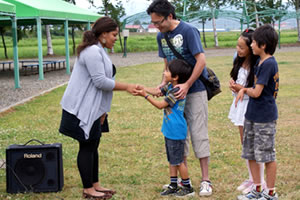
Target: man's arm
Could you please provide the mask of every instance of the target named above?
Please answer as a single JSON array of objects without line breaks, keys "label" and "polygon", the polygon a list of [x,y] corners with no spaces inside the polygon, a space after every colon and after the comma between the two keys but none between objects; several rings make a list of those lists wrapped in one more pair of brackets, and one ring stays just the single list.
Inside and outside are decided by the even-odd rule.
[{"label": "man's arm", "polygon": [[[163,87],[165,84],[166,86],[166,82],[164,78],[164,75],[162,75],[162,79],[161,84],[156,87],[159,88],[159,89]],[[166,58],[164,58],[164,66],[163,73],[167,68],[168,63]]]},{"label": "man's arm", "polygon": [[193,84],[199,77],[201,74],[203,70],[206,65],[206,61],[205,54],[203,53],[199,53],[194,56],[196,60],[196,63],[191,76],[184,84],[179,84],[175,86],[180,88],[180,89],[176,94],[175,92],[176,98],[181,99],[183,99],[187,94],[189,89]]}]

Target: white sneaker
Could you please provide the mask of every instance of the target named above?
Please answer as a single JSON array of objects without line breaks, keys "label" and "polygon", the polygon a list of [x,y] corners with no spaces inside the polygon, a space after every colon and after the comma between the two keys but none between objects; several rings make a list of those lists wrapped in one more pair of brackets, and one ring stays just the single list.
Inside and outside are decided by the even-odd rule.
[{"label": "white sneaker", "polygon": [[[243,191],[251,186],[252,186],[253,182],[254,181],[249,180],[245,180],[241,185],[237,187],[238,192],[239,191]],[[248,190],[247,194],[249,192]]]},{"label": "white sneaker", "polygon": [[199,195],[202,196],[208,196],[212,195],[212,184],[208,181],[202,181],[200,185],[200,190]]},{"label": "white sneaker", "polygon": [[242,194],[247,194],[251,191],[254,186],[253,182],[252,184],[243,190],[242,189]]}]

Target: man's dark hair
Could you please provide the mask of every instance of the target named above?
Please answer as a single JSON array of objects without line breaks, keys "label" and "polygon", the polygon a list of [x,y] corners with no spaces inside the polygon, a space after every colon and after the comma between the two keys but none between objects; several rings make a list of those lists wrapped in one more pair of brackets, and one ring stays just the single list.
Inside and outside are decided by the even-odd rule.
[{"label": "man's dark hair", "polygon": [[271,25],[267,24],[256,29],[253,35],[253,40],[255,40],[259,48],[260,47],[263,45],[266,45],[266,47],[264,51],[268,54],[273,55],[276,49],[276,48],[278,41],[278,35],[274,28]]},{"label": "man's dark hair", "polygon": [[168,68],[170,72],[172,77],[175,78],[178,74],[178,82],[179,84],[184,83],[189,79],[192,73],[193,69],[186,61],[179,59],[174,59],[168,64]]},{"label": "man's dark hair", "polygon": [[158,14],[156,15],[163,16],[165,18],[167,18],[171,13],[173,17],[173,19],[176,19],[175,8],[168,0],[154,0],[150,5],[147,10],[148,15],[152,14],[153,13]]}]

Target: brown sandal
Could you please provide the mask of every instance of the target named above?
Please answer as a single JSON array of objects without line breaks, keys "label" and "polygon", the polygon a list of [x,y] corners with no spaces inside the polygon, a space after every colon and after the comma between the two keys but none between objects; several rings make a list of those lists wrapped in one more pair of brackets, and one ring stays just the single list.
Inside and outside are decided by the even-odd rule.
[{"label": "brown sandal", "polygon": [[86,199],[101,200],[107,200],[113,197],[111,196],[113,195],[111,195],[107,193],[103,194],[105,195],[100,196],[96,196],[83,192],[83,198]]},{"label": "brown sandal", "polygon": [[114,190],[109,190],[111,189],[107,190],[98,190],[96,189],[97,192],[101,192],[107,194],[112,195],[116,194],[116,191]]}]

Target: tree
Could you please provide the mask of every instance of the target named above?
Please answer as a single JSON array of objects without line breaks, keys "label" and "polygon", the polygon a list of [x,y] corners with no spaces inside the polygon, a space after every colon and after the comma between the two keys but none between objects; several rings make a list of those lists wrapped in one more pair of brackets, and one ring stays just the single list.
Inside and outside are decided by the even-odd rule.
[{"label": "tree", "polygon": [[50,29],[50,25],[46,25],[46,31],[47,45],[47,55],[53,55],[54,53],[52,45],[52,43]]},{"label": "tree", "polygon": [[[75,34],[75,28],[81,29],[82,28],[81,25],[71,25],[71,29],[72,45],[73,55],[77,54],[76,53],[76,49]],[[76,5],[76,4],[75,0],[65,0],[65,1],[73,4]]]},{"label": "tree", "polygon": [[2,42],[4,49],[4,54],[6,59],[8,59],[7,50],[6,43],[5,42],[4,35],[7,29],[7,27],[0,27],[0,35],[1,33]]},{"label": "tree", "polygon": [[230,3],[229,4],[234,6],[238,9],[243,9],[244,3],[246,3],[245,9],[246,8],[244,15],[245,14],[250,18],[248,18],[250,26],[255,27],[259,27],[260,23],[264,24],[268,23],[273,25],[274,27],[275,22],[281,17],[278,11],[283,11],[287,9],[287,7],[283,5],[282,0],[246,0],[248,1],[242,0],[232,0],[228,2]]},{"label": "tree", "polygon": [[133,22],[133,25],[141,25],[141,21],[139,20],[137,20]]},{"label": "tree", "polygon": [[[119,29],[119,37],[120,45],[123,52],[123,48],[121,34],[121,29],[122,25],[120,19],[126,14],[122,2],[122,0],[117,0],[115,4],[114,4],[109,0],[102,0],[102,3],[103,7],[96,7],[94,3],[94,0],[88,0],[92,6],[98,9],[99,9],[99,11],[98,13],[103,15],[108,16],[112,18],[117,22]],[[129,0],[127,0],[128,3]]]},{"label": "tree", "polygon": [[300,15],[299,17],[300,13],[300,0],[288,0],[288,5],[292,5],[295,9],[298,14],[296,19],[297,23],[298,37],[298,42],[300,42]]},{"label": "tree", "polygon": [[[211,10],[211,17],[214,33],[215,46],[218,47],[218,40],[216,28],[216,21],[217,15],[216,10],[219,9],[229,1],[223,0],[197,0],[195,1],[186,1],[186,8],[187,12],[196,11],[200,8],[204,6],[208,6]],[[184,12],[184,7],[183,9],[184,3],[182,0],[172,0],[171,2],[175,7],[176,8],[176,12]],[[204,23],[204,19],[202,19],[202,23]],[[208,18],[205,18],[205,22],[206,20]]]}]

